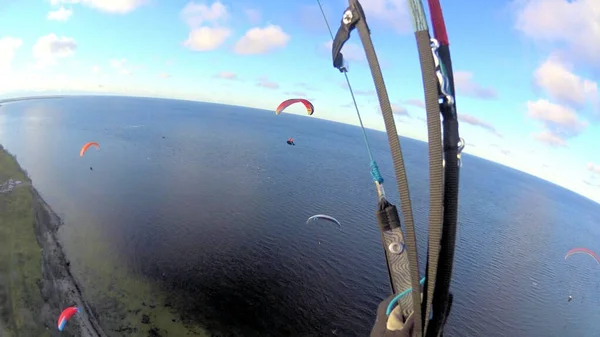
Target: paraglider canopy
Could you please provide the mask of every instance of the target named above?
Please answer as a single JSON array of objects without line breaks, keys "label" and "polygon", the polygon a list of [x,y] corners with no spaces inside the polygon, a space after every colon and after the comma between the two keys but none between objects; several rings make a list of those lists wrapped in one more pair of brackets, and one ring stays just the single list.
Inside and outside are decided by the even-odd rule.
[{"label": "paraglider canopy", "polygon": [[287,141],[287,144],[290,145],[295,145],[294,140],[293,138],[289,138]]},{"label": "paraglider canopy", "polygon": [[571,256],[580,253],[585,254],[595,259],[598,264],[600,264],[600,257],[594,252],[586,248],[579,247],[581,248],[574,248],[568,251],[564,258],[565,260]]},{"label": "paraglider canopy", "polygon": [[88,149],[93,146],[93,147],[97,147],[95,148],[99,149],[99,144],[96,142],[89,142],[85,144],[84,144],[80,151],[80,157],[84,157],[83,156]]},{"label": "paraglider canopy", "polygon": [[305,107],[308,115],[312,115],[314,112],[314,107],[312,103],[305,99],[289,99],[284,101],[277,107],[276,111],[275,111],[277,116],[278,115],[284,110],[291,105],[298,103],[302,103]]},{"label": "paraglider canopy", "polygon": [[74,315],[80,311],[78,307],[74,306],[67,308],[63,310],[58,319],[58,330],[62,332],[68,320]]},{"label": "paraglider canopy", "polygon": [[341,231],[342,227],[341,223],[338,220],[333,217],[326,215],[322,214],[318,214],[308,218],[306,222],[308,224],[311,222],[319,220],[323,220],[327,221],[331,223],[337,224],[337,225]]}]

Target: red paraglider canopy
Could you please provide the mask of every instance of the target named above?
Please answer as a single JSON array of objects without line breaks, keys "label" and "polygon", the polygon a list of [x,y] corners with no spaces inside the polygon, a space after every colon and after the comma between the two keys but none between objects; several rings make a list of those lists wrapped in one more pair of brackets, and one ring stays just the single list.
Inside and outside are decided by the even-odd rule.
[{"label": "red paraglider canopy", "polygon": [[79,308],[73,306],[67,308],[63,310],[58,319],[58,330],[62,332],[68,320],[74,315],[79,312]]},{"label": "red paraglider canopy", "polygon": [[305,99],[289,99],[284,101],[277,107],[276,111],[276,115],[278,115],[285,109],[289,106],[296,103],[302,103],[305,107],[307,110],[308,115],[312,115],[314,112],[314,107],[312,103]]},{"label": "red paraglider canopy", "polygon": [[580,253],[586,254],[590,256],[595,259],[598,264],[600,264],[600,257],[594,252],[586,248],[581,247],[579,248],[574,248],[568,251],[566,255],[565,256],[565,260],[569,257],[575,254]]}]

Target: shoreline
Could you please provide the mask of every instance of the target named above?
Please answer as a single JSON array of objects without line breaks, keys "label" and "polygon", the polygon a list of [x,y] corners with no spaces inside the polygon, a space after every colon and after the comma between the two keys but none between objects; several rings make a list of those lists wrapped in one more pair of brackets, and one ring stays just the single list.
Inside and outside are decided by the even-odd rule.
[{"label": "shoreline", "polygon": [[18,102],[23,101],[35,100],[48,99],[57,99],[64,98],[64,96],[62,95],[48,95],[44,96],[23,96],[11,98],[8,98],[0,99],[0,106],[2,105],[1,104]]},{"label": "shoreline", "polygon": [[[46,335],[59,336],[107,337],[100,325],[97,315],[82,294],[82,290],[69,269],[70,263],[64,253],[63,248],[57,236],[57,232],[62,222],[34,187],[26,171],[21,168],[15,157],[0,145],[0,158],[5,165],[0,165],[0,170],[12,165],[13,172],[24,177],[22,186],[0,195],[3,207],[5,202],[9,207],[7,213],[11,213],[12,207],[17,208],[25,204],[17,204],[14,199],[23,197],[25,203],[31,203],[28,208],[33,218],[33,231],[36,242],[18,242],[30,249],[24,252],[20,251],[16,254],[8,247],[8,254],[11,258],[5,275],[0,274],[0,294],[5,292],[6,301],[0,301],[0,331],[8,337],[12,335],[26,335],[35,331],[39,333],[45,329]],[[70,319],[64,331],[60,333],[56,326],[59,314],[65,308],[74,305],[80,307],[80,312]],[[41,260],[41,265],[36,266],[35,280],[29,275],[20,275],[32,260],[36,262]],[[23,299],[15,299],[13,283],[22,287]],[[12,230],[10,220],[0,226],[5,230]],[[30,289],[26,281],[34,282],[38,289]],[[19,270],[15,271],[10,267],[15,257],[18,261],[14,263]],[[0,171],[1,180],[5,180],[3,176],[8,173]],[[18,300],[24,303],[20,307],[14,303]],[[19,240],[13,230],[14,236],[7,239]],[[32,249],[37,244],[37,253]],[[39,278],[39,269],[41,269],[41,278]]]},{"label": "shoreline", "polygon": [[72,327],[77,325],[78,335],[88,337],[107,337],[100,325],[97,317],[90,305],[85,300],[81,288],[71,273],[69,267],[70,263],[65,255],[61,244],[56,235],[58,229],[62,222],[33,186],[28,186],[33,197],[33,206],[35,217],[35,224],[36,236],[42,250],[42,269],[43,277],[41,281],[41,294],[44,300],[44,307],[41,312],[41,316],[44,322],[48,321],[54,324],[61,312],[55,313],[52,307],[63,309],[74,304],[80,308],[80,312],[67,323]]}]

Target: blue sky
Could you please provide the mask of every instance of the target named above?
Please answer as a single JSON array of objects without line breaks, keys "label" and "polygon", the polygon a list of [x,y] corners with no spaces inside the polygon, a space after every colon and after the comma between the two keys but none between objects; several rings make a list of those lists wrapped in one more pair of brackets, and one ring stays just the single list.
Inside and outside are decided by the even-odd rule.
[{"label": "blue sky", "polygon": [[[302,97],[312,100],[316,113],[311,118],[321,118],[354,124],[358,122],[344,78],[332,65],[329,46],[330,38],[316,1],[236,0],[208,1],[146,0],[17,0],[0,2],[0,93],[0,97],[11,97],[35,91],[73,93],[89,92],[181,98],[274,109],[282,99]],[[466,152],[507,165],[551,181],[600,202],[600,93],[598,87],[600,68],[600,42],[600,0],[491,0],[483,1],[442,1],[453,57],[461,135],[467,142]],[[422,140],[427,139],[420,68],[406,0],[362,0],[401,135]],[[366,127],[385,130],[359,37],[355,34],[343,50],[350,67],[349,75]],[[322,0],[326,14],[333,29],[337,28],[347,3],[342,0]],[[303,114],[303,107],[293,107],[289,112]]]}]

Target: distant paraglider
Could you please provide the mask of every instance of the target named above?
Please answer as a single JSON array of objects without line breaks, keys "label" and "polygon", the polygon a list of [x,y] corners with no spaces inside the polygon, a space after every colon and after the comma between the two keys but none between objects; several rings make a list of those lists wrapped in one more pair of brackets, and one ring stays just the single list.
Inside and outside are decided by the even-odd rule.
[{"label": "distant paraglider", "polygon": [[92,146],[97,148],[98,150],[99,148],[99,144],[96,142],[89,142],[85,144],[84,144],[80,151],[80,157],[83,157],[87,150]]},{"label": "distant paraglider", "polygon": [[295,104],[296,103],[302,103],[305,107],[307,111],[308,115],[312,115],[314,112],[314,107],[312,103],[305,99],[289,99],[284,101],[277,107],[276,111],[275,111],[277,116],[278,115],[284,110],[291,105]]},{"label": "distant paraglider", "polygon": [[[593,258],[597,263],[598,264],[600,264],[600,257],[593,251],[589,249],[581,247],[577,247],[579,248],[574,248],[568,251],[565,256],[564,259],[566,260],[570,257],[579,253],[587,255]],[[573,300],[573,296],[569,294],[568,298],[568,302],[570,302]]]},{"label": "distant paraglider", "polygon": [[575,254],[582,253],[590,256],[595,259],[598,264],[600,264],[600,257],[594,252],[586,248],[573,248],[567,252],[564,258],[566,260],[571,256]]},{"label": "distant paraglider", "polygon": [[68,320],[75,314],[80,312],[79,308],[73,306],[67,308],[63,310],[58,319],[58,330],[62,332]]},{"label": "distant paraglider", "polygon": [[[275,111],[276,115],[280,115],[286,108],[292,105],[297,103],[301,103],[305,106],[307,113],[310,117],[314,112],[314,108],[313,104],[309,101],[305,99],[288,99],[279,104]],[[295,146],[295,143],[292,137],[287,140],[287,144]]]},{"label": "distant paraglider", "polygon": [[308,224],[311,222],[319,220],[319,219],[324,220],[337,224],[340,230],[342,229],[342,226],[340,222],[336,219],[330,216],[322,214],[318,214],[308,218],[306,223]]}]

